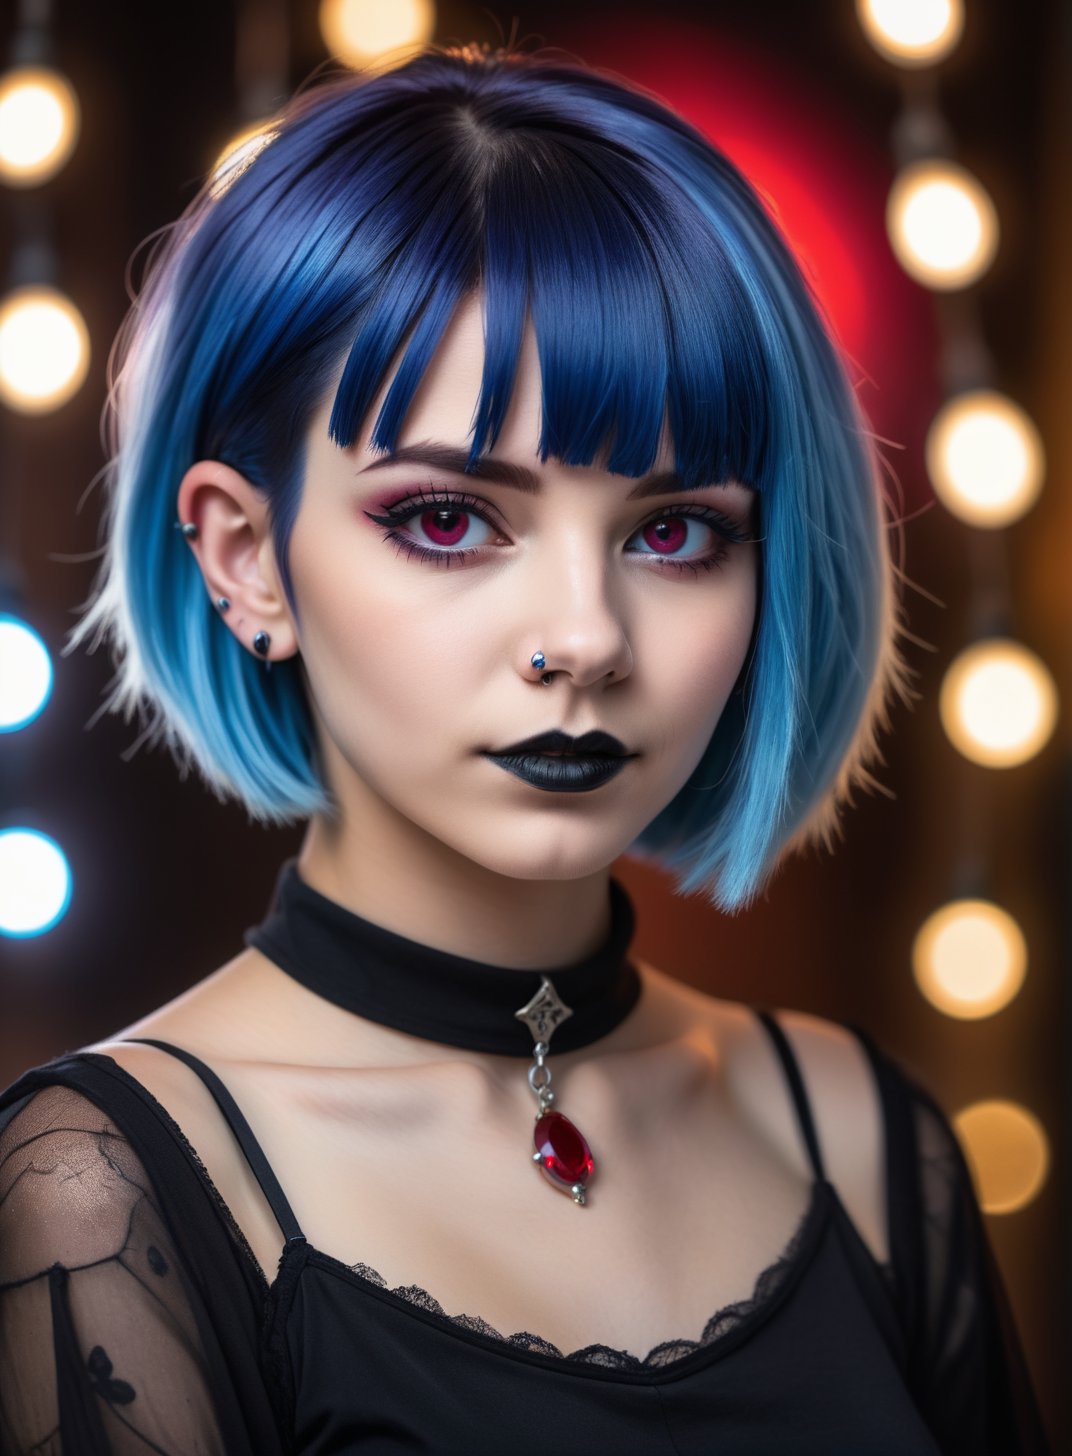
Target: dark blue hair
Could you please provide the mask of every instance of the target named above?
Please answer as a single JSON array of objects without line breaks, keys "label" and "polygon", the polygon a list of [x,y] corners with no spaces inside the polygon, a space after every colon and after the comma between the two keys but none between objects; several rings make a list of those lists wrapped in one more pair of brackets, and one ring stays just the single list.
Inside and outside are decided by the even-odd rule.
[{"label": "dark blue hair", "polygon": [[298,93],[272,123],[270,141],[229,179],[211,178],[154,250],[144,285],[120,334],[112,392],[105,561],[65,652],[89,636],[110,639],[117,670],[102,708],[147,717],[141,741],[165,741],[185,774],[192,762],[220,798],[237,797],[256,821],[282,823],[336,810],[317,769],[313,726],[297,657],[267,673],[216,617],[195,558],[175,530],[177,487],[189,465],[204,457],[227,462],[265,493],[276,556],[290,607],[301,622],[288,565],[288,539],[300,505],[306,435],[313,412],[342,370],[330,418],[331,439],[352,446],[393,359],[405,348],[373,433],[374,447],[392,449],[423,373],[461,299],[485,290],[485,363],[470,460],[493,448],[510,402],[523,328],[530,314],[538,343],[542,394],[541,459],[604,467],[634,477],[653,468],[665,417],[684,484],[739,479],[760,492],[760,594],[754,638],[742,676],[695,773],[626,851],[672,870],[680,893],[704,892],[724,910],[746,904],[788,847],[832,838],[854,783],[876,786],[868,770],[894,693],[906,694],[907,671],[895,645],[897,604],[879,456],[836,346],[791,252],[749,182],[707,139],[652,96],[576,61],[433,47],[384,74],[335,76]]}]

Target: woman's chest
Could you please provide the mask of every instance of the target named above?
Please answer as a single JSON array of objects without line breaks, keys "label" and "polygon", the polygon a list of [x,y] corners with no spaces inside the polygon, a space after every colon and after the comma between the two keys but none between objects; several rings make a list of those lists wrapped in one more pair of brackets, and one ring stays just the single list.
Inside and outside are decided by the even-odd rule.
[{"label": "woman's chest", "polygon": [[[713,1076],[662,1081],[655,1067],[646,1083],[626,1090],[606,1080],[579,1077],[562,1081],[557,1105],[586,1136],[596,1164],[583,1207],[550,1183],[532,1160],[535,1099],[494,1094],[492,1087],[410,1076],[404,1084],[380,1076],[285,1081],[249,1078],[239,1097],[310,1245],[342,1264],[370,1266],[389,1288],[419,1286],[448,1314],[478,1316],[504,1335],[527,1330],[567,1353],[597,1342],[641,1356],[666,1339],[698,1339],[715,1309],[752,1297],[758,1276],[784,1254],[809,1205],[812,1186],[784,1165],[736,1115]],[[270,1280],[280,1256],[280,1231],[247,1165],[219,1148],[213,1176]]]}]

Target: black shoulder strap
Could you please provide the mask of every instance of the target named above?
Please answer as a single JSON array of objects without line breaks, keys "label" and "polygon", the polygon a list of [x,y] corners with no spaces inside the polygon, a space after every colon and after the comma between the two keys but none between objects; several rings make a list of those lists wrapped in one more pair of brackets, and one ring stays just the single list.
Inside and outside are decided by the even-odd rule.
[{"label": "black shoulder strap", "polygon": [[122,1038],[128,1042],[138,1042],[154,1046],[182,1060],[201,1078],[214,1098],[237,1139],[287,1241],[303,1239],[304,1235],[273,1171],[246,1119],[226,1086],[213,1070],[191,1053],[165,1041],[148,1038]]},{"label": "black shoulder strap", "polygon": [[809,1101],[797,1059],[783,1029],[770,1010],[754,1007],[756,1015],[768,1031],[783,1065],[809,1156],[816,1178],[825,1182],[826,1176]]}]

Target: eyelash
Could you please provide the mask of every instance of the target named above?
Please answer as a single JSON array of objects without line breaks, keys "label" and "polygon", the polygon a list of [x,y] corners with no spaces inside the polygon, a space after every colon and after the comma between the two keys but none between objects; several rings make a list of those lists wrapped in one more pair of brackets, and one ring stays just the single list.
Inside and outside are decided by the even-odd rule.
[{"label": "eyelash", "polygon": [[[638,531],[655,521],[676,517],[697,518],[712,526],[721,538],[711,555],[697,559],[661,557],[654,553],[635,553],[651,556],[665,566],[695,574],[720,567],[728,557],[731,544],[743,544],[757,539],[742,531],[735,522],[708,506],[686,505],[661,511],[639,524]],[[430,494],[422,488],[416,496],[409,496],[380,515],[369,512],[364,513],[371,521],[389,528],[405,524],[425,511],[429,505],[451,506],[473,514],[495,530],[500,528],[490,519],[483,502],[465,493],[456,494],[431,488]],[[427,547],[395,529],[387,529],[383,534],[383,541],[393,541],[411,557],[449,567],[459,559],[482,554],[484,546],[455,549]]]}]

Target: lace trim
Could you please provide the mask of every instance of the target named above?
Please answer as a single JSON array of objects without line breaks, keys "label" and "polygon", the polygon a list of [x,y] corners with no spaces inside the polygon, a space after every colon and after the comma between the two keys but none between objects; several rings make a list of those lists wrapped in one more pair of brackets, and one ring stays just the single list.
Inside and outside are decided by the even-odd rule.
[{"label": "lace trim", "polygon": [[720,1308],[709,1318],[699,1339],[676,1338],[659,1343],[642,1359],[627,1351],[596,1343],[565,1354],[551,1342],[527,1331],[519,1331],[505,1336],[478,1315],[448,1314],[428,1291],[417,1285],[405,1285],[389,1288],[383,1276],[370,1265],[360,1262],[346,1266],[350,1271],[399,1298],[450,1321],[464,1329],[489,1337],[525,1351],[618,1370],[641,1370],[665,1367],[720,1339],[775,1295],[796,1259],[814,1207],[814,1198],[803,1214],[787,1247],[778,1258],[758,1274],[751,1296]]}]

